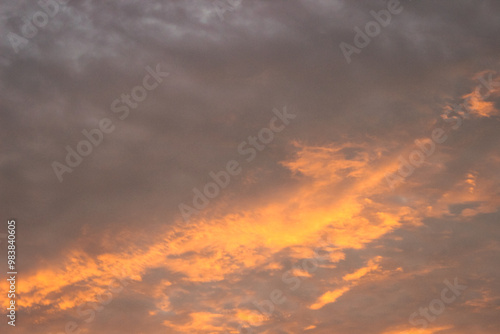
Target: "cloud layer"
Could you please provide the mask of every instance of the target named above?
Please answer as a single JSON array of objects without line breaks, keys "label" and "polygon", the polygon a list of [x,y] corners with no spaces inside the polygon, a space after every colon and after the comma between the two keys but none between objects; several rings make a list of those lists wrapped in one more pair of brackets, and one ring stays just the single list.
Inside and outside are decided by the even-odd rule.
[{"label": "cloud layer", "polygon": [[[14,216],[18,224],[19,310],[16,330],[22,333],[257,333],[496,334],[499,330],[500,292],[498,263],[500,259],[499,134],[500,89],[498,32],[500,7],[495,1],[400,1],[402,11],[347,63],[339,43],[356,43],[356,31],[375,19],[371,13],[388,9],[387,1],[256,0],[230,1],[136,1],[106,2],[73,0],[65,4],[48,1],[45,25],[41,6],[33,1],[1,2],[0,76],[1,208],[5,220]],[[231,175],[230,183],[186,220],[178,209],[181,202],[192,206],[198,190],[214,180],[210,172],[228,171],[228,163],[235,160],[242,172]],[[88,139],[83,132],[98,129],[105,118],[114,126],[79,164],[59,180],[53,168],[54,161],[67,165],[68,146],[78,152],[79,143]],[[444,289],[454,280],[467,287],[437,312]],[[275,112],[285,110],[296,116],[278,132],[272,127],[282,125]],[[169,73],[151,90],[155,70]],[[30,35],[26,20],[39,26]],[[253,160],[239,147],[255,151]],[[0,305],[7,308],[8,298],[1,298]]]}]

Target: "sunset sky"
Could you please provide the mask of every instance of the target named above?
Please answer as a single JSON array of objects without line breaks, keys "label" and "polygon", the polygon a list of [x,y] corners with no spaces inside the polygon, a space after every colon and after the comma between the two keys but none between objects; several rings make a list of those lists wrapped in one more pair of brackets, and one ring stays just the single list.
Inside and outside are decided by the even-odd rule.
[{"label": "sunset sky", "polygon": [[128,0],[118,1],[74,0],[0,1],[0,274],[7,273],[7,220],[16,219],[17,277],[15,328],[7,323],[8,281],[0,281],[1,333],[39,334],[217,334],[259,333],[270,334],[500,334],[500,2],[493,0],[216,0]]}]

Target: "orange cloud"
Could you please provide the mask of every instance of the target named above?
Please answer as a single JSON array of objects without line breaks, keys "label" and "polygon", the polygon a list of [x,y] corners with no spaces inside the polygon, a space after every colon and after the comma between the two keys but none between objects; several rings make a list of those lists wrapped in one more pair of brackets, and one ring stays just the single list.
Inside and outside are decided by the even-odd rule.
[{"label": "orange cloud", "polygon": [[367,266],[361,268],[350,274],[344,275],[343,280],[349,283],[349,285],[336,289],[332,291],[328,291],[321,295],[316,302],[309,307],[310,309],[317,310],[330,303],[333,303],[346,292],[356,285],[359,280],[366,275],[371,272],[380,269],[378,264],[382,258],[378,256],[368,261]]},{"label": "orange cloud", "polygon": [[358,280],[370,272],[378,269],[379,267],[378,262],[379,262],[381,258],[380,256],[369,261],[367,266],[359,269],[355,272],[350,274],[345,275],[343,278],[344,281],[356,281]]},{"label": "orange cloud", "polygon": [[328,291],[321,295],[317,302],[313,304],[309,307],[310,309],[317,310],[321,308],[325,305],[334,302],[346,292],[351,288],[348,287],[345,287],[331,291]]},{"label": "orange cloud", "polygon": [[455,327],[451,326],[442,326],[440,327],[423,329],[402,327],[400,329],[392,330],[382,333],[385,334],[430,334],[439,333],[442,331],[452,329]]},{"label": "orange cloud", "polygon": [[[400,226],[400,218],[408,213],[408,208],[393,208],[381,205],[369,198],[386,192],[385,175],[392,166],[380,164],[380,151],[371,152],[365,147],[348,144],[341,146],[316,147],[295,143],[298,156],[282,163],[293,172],[299,181],[297,187],[285,197],[281,196],[265,204],[237,214],[229,212],[211,220],[209,211],[188,226],[180,226],[158,234],[148,249],[142,250],[132,244],[126,253],[106,253],[92,259],[81,251],[75,250],[70,253],[66,262],[60,266],[41,271],[26,279],[20,290],[23,294],[23,307],[27,308],[37,305],[53,305],[54,310],[66,310],[95,299],[96,295],[103,292],[118,274],[140,282],[148,268],[162,268],[184,275],[185,279],[194,283],[220,281],[233,274],[257,267],[270,268],[272,255],[285,249],[298,250],[291,253],[293,257],[302,258],[307,255],[305,249],[314,249],[321,237],[326,237],[337,249],[330,254],[330,262],[337,262],[343,258],[342,249],[351,248],[359,249]],[[207,313],[195,313],[190,324],[181,326],[182,330],[190,330],[197,326],[211,331],[221,327],[212,324],[218,317]],[[326,292],[312,308],[332,302],[346,291],[347,287],[330,292]],[[158,310],[171,310],[169,298],[165,293],[152,290]],[[344,277],[346,281],[353,282],[378,266],[371,261],[366,268]],[[357,150],[358,154],[348,158],[346,153],[350,150]]]},{"label": "orange cloud", "polygon": [[219,333],[229,328],[225,326],[221,325],[223,318],[222,314],[215,314],[207,312],[192,312],[190,315],[191,320],[184,324],[176,324],[170,321],[164,321],[163,324],[166,327],[174,330],[181,333],[191,333],[195,332],[204,331],[211,333]]}]

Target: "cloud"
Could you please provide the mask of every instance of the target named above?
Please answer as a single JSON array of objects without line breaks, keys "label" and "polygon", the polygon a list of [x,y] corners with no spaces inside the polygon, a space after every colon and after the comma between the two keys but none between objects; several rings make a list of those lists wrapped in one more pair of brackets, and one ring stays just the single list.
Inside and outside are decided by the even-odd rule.
[{"label": "cloud", "polygon": [[[241,6],[219,18],[211,1],[125,1],[117,2],[71,1],[16,54],[5,34],[0,40],[0,180],[0,211],[19,222],[19,333],[61,333],[68,322],[75,321],[83,333],[237,333],[239,325],[247,323],[260,333],[422,333],[468,333],[489,334],[498,333],[498,240],[499,177],[498,90],[498,2],[402,2],[404,10],[347,66],[338,45],[354,38],[355,30],[374,18],[369,13],[387,8],[384,1],[242,1]],[[198,216],[185,223],[178,213],[178,204],[192,198],[192,189],[208,182],[210,171],[223,170],[227,161],[238,158],[236,146],[268,124],[272,109],[287,105],[298,117]],[[110,118],[118,128],[61,184],[50,167],[53,160],[64,160],[66,145],[74,147],[83,137],[82,130],[95,128],[102,117]],[[468,282],[468,291],[436,321],[435,326],[421,331],[408,323],[409,314],[436,298],[443,280],[455,277]],[[429,138],[434,128],[443,128],[449,138],[403,183],[391,191],[384,176],[400,168],[398,157],[415,150],[415,139]],[[160,63],[172,74],[122,122],[111,109],[111,102],[142,82],[145,67]],[[3,3],[1,31],[22,34],[23,21],[42,9],[36,2]],[[265,316],[253,303],[268,300],[273,290],[280,290],[287,301]],[[95,311],[105,294],[123,278],[130,283],[107,304]],[[313,261],[318,245],[325,255],[314,272],[303,268],[302,261]],[[287,271],[301,283],[296,290],[282,278]],[[78,308],[95,312],[95,319],[87,323]],[[463,120],[458,130],[452,129],[455,117]],[[463,111],[453,106],[465,102]]]}]

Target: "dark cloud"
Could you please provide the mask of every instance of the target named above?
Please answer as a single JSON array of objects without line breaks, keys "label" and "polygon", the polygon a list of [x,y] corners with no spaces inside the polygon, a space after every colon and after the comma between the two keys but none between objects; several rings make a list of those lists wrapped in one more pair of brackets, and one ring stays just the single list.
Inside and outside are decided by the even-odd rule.
[{"label": "dark cloud", "polygon": [[[401,1],[402,11],[347,63],[339,46],[341,42],[353,44],[355,29],[374,19],[370,11],[386,10],[389,1],[258,0],[224,1],[235,6],[219,17],[214,1],[74,1],[58,6],[57,12],[15,53],[11,32],[23,37],[23,22],[42,10],[35,1],[0,2],[0,149],[0,212],[18,219],[20,270],[32,281],[20,289],[26,298],[18,320],[21,333],[59,333],[68,321],[80,321],[75,309],[102,291],[116,264],[134,281],[85,327],[91,333],[183,333],[222,333],[236,329],[241,322],[261,319],[252,301],[267,299],[274,289],[283,290],[287,301],[255,328],[262,333],[393,333],[414,328],[407,320],[411,313],[438,297],[445,279],[458,278],[467,282],[468,290],[435,321],[426,333],[498,333],[498,285],[498,227],[498,112],[498,89],[474,106],[487,111],[471,114],[456,131],[442,118],[446,107],[460,102],[480,84],[477,74],[498,73],[498,37],[500,4],[494,1]],[[446,128],[448,137],[405,182],[392,191],[385,183],[384,174],[397,170],[398,155],[406,157],[417,147],[413,140],[429,138],[436,127]],[[208,173],[223,170],[230,159],[239,161],[243,170],[208,206],[185,222],[178,209],[180,203],[192,204],[194,187],[201,189],[211,178]],[[74,149],[85,138],[81,131],[98,128],[101,119],[109,118],[115,128],[61,183],[51,167],[54,161],[64,163],[67,145]],[[326,235],[337,245],[339,254],[303,280],[300,289],[292,292],[281,276],[310,255],[318,238]],[[285,109],[298,116],[249,162],[238,151],[238,145],[268,126],[275,109]],[[112,102],[130,93],[157,64],[170,74],[123,120],[112,109]],[[335,300],[327,293],[346,288]],[[320,309],[311,308],[323,299],[331,299]],[[343,278],[352,273],[360,276],[350,281]]]}]

